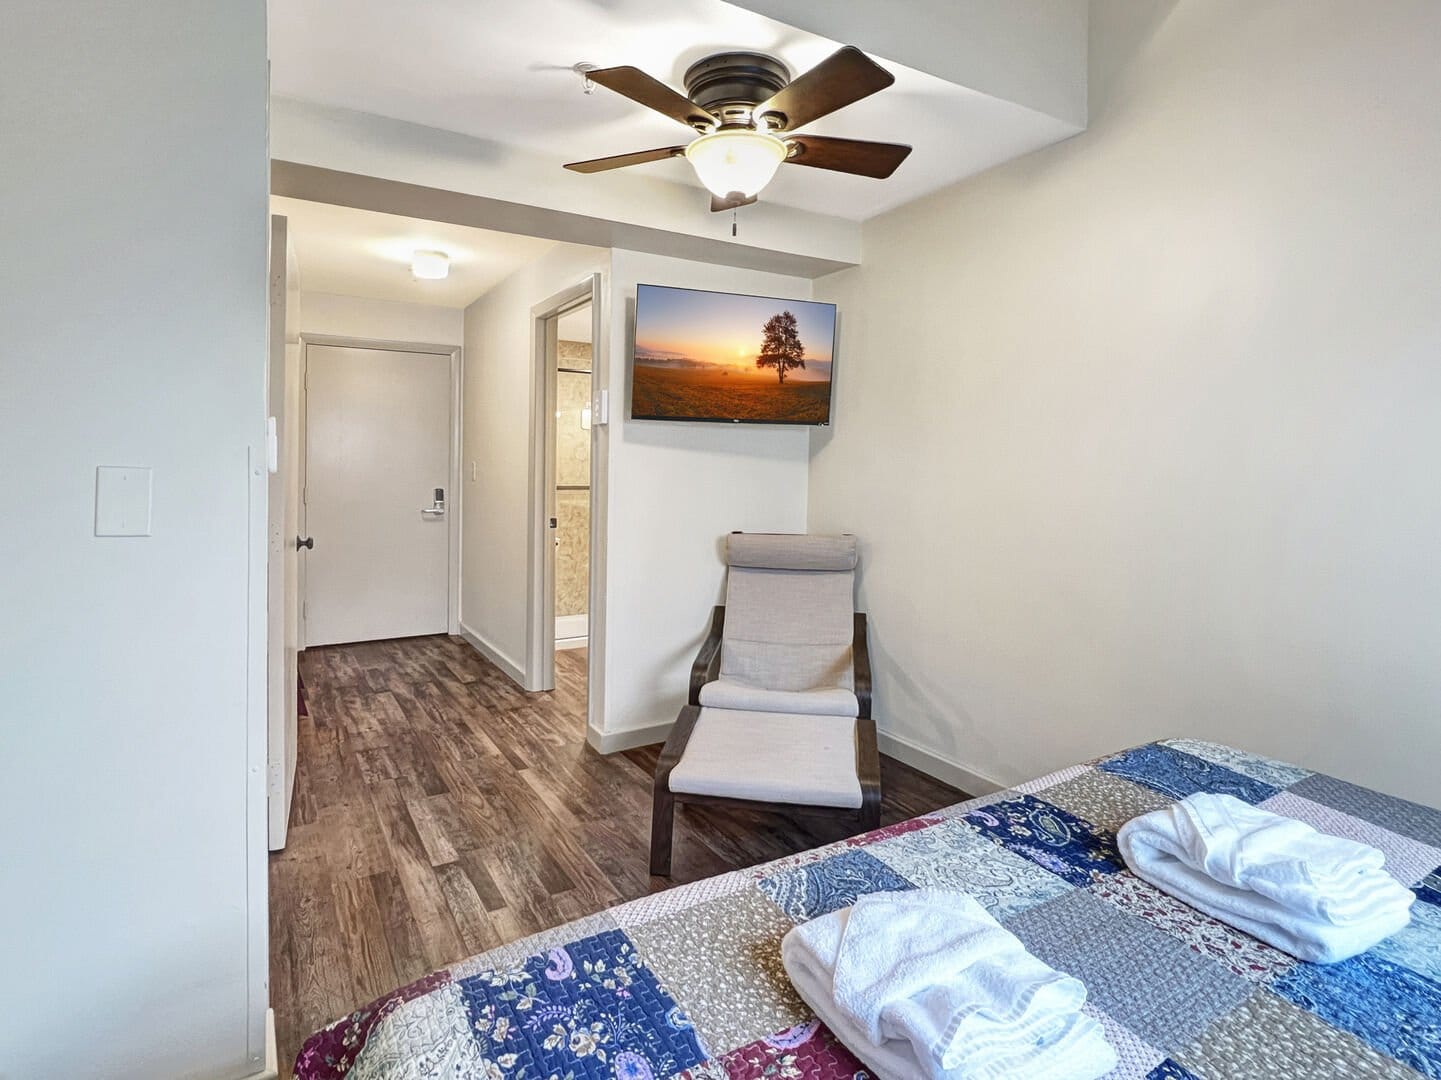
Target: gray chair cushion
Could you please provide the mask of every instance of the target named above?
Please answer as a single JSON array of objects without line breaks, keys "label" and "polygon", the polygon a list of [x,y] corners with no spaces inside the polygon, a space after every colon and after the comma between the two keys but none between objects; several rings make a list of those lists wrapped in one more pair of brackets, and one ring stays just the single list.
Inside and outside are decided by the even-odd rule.
[{"label": "gray chair cushion", "polygon": [[720,676],[773,690],[799,691],[836,687],[853,688],[854,580],[853,571],[797,571],[731,567],[728,576]]},{"label": "gray chair cushion", "polygon": [[791,715],[703,708],[680,761],[670,773],[669,786],[672,792],[817,806],[859,808],[863,800],[856,767],[855,720],[846,717]]},{"label": "gray chair cushion", "polygon": [[727,537],[727,561],[730,566],[782,570],[853,571],[857,564],[857,550],[855,537],[851,535],[831,536],[800,534],[733,533]]},{"label": "gray chair cushion", "polygon": [[839,686],[801,691],[788,691],[767,689],[728,679],[720,679],[706,684],[700,691],[699,704],[708,707],[774,713],[855,717],[859,715],[859,704],[854,691]]}]

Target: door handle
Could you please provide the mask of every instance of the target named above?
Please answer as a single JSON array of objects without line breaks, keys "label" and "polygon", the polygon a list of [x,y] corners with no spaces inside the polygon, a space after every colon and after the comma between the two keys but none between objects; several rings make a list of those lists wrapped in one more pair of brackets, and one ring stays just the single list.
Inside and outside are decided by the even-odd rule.
[{"label": "door handle", "polygon": [[313,549],[314,545],[314,541],[312,537],[301,537],[297,536],[295,542],[296,550],[305,549]]},{"label": "door handle", "polygon": [[420,510],[423,515],[435,517],[443,516],[445,512],[444,492],[444,488],[434,488],[433,502],[431,506]]}]

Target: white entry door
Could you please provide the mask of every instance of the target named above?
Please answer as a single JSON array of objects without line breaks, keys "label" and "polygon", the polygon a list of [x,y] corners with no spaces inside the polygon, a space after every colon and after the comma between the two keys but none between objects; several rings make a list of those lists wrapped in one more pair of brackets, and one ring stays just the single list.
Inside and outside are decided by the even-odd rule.
[{"label": "white entry door", "polygon": [[309,344],[307,348],[305,527],[314,547],[305,551],[305,620],[307,646],[442,633],[448,631],[448,610],[451,414],[451,357],[447,355]]}]

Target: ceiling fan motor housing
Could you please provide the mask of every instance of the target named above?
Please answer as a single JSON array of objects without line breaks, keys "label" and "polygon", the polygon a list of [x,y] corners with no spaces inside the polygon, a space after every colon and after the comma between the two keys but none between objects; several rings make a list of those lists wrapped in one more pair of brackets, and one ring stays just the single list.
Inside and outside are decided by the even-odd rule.
[{"label": "ceiling fan motor housing", "polygon": [[789,69],[780,61],[768,55],[749,52],[726,52],[707,57],[690,66],[682,77],[688,96],[692,102],[720,117],[722,125],[750,125],[753,107],[767,100],[786,87],[790,81]]}]

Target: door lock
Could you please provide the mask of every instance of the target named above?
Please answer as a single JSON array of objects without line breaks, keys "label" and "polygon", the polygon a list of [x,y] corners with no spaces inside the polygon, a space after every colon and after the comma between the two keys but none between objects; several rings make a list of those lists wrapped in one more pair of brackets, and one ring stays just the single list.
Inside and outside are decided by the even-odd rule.
[{"label": "door lock", "polygon": [[432,506],[420,510],[423,515],[435,517],[443,516],[445,512],[444,492],[444,488],[435,488]]}]

